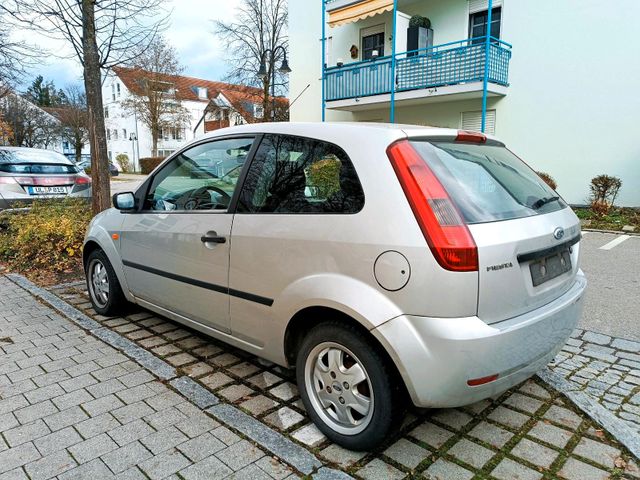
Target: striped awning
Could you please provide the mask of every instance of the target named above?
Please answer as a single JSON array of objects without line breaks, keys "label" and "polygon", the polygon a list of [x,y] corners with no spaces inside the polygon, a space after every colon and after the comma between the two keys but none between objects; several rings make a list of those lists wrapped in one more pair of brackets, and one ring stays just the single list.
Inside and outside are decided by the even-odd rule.
[{"label": "striped awning", "polygon": [[393,10],[393,0],[366,0],[335,10],[329,12],[329,18],[328,22],[330,27],[338,26],[358,21],[384,12]]}]

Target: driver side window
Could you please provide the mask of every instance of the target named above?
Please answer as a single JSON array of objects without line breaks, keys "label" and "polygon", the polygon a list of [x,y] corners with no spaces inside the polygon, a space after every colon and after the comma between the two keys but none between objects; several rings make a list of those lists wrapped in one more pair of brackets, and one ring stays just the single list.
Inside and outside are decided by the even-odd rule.
[{"label": "driver side window", "polygon": [[239,138],[214,141],[198,145],[184,151],[176,156],[155,175],[145,199],[144,210],[160,211],[227,210],[241,171],[255,138]]}]

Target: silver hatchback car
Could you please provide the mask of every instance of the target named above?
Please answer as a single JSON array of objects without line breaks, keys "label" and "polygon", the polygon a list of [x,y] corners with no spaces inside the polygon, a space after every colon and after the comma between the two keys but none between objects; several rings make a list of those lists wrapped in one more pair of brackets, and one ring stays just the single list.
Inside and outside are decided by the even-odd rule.
[{"label": "silver hatchback car", "polygon": [[38,198],[53,198],[78,197],[90,201],[92,193],[91,186],[91,179],[62,154],[48,150],[33,148],[0,146],[0,211],[9,211],[22,207],[26,207]]},{"label": "silver hatchback car", "polygon": [[85,239],[84,260],[88,289],[96,311],[109,316],[132,302],[285,367],[294,367],[305,408],[318,427],[333,441],[349,449],[366,450],[380,445],[401,423],[407,400],[420,407],[452,407],[466,405],[504,391],[534,374],[554,357],[573,330],[581,314],[586,281],[579,267],[581,233],[578,219],[566,203],[500,141],[478,133],[400,125],[282,123],[246,125],[217,131],[189,144],[162,163],[135,192],[114,195],[114,208],[94,217]]}]

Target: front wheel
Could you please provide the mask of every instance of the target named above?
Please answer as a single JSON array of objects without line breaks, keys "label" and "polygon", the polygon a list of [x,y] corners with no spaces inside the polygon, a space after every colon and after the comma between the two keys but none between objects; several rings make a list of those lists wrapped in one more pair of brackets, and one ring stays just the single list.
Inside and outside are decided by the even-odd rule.
[{"label": "front wheel", "polygon": [[116,275],[106,255],[103,251],[98,249],[91,252],[88,257],[86,262],[85,271],[87,286],[91,302],[95,311],[99,314],[107,316],[113,316],[123,312],[128,304],[125,298]]},{"label": "front wheel", "polygon": [[398,428],[404,413],[405,404],[398,379],[379,347],[364,337],[362,333],[354,327],[338,322],[328,322],[316,326],[306,336],[299,351],[296,364],[297,381],[305,408],[316,425],[332,441],[348,449],[361,451],[374,449],[384,442]]}]

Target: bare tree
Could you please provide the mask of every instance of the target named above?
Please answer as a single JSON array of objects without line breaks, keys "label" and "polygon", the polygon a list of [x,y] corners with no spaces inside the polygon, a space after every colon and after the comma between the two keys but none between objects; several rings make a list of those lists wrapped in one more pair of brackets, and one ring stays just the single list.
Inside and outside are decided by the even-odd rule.
[{"label": "bare tree", "polygon": [[89,138],[89,128],[87,115],[86,96],[80,85],[73,85],[68,87],[64,90],[64,94],[66,101],[65,105],[47,110],[58,119],[60,123],[60,127],[59,131],[62,139],[70,143],[74,148],[76,162],[81,161],[81,153]]},{"label": "bare tree", "polygon": [[[275,49],[281,45],[288,52],[288,38],[287,33],[288,17],[287,4],[286,0],[243,0],[242,4],[238,9],[235,22],[214,21],[214,33],[220,36],[227,44],[227,60],[232,68],[226,79],[245,85],[262,87],[263,93],[264,119],[272,119],[270,95],[272,76],[275,69],[275,90],[277,94],[282,94],[287,91],[288,84],[286,75],[279,72],[278,68],[284,57],[282,49]],[[264,59],[267,74],[261,79],[257,78],[257,74]],[[264,54],[268,51],[276,51],[276,55]]]},{"label": "bare tree", "polygon": [[101,85],[101,70],[129,61],[144,46],[149,44],[166,25],[168,17],[162,8],[163,0],[4,0],[0,8],[11,15],[16,21],[26,24],[32,29],[50,37],[64,40],[71,46],[84,71],[84,83],[87,100],[87,114],[90,131],[89,139],[92,157],[93,209],[96,214],[111,205],[109,169]]},{"label": "bare tree", "polygon": [[6,124],[10,127],[12,134],[9,143],[14,146],[35,147],[48,148],[59,136],[59,122],[47,113],[26,100],[17,94],[12,93],[7,95],[0,101],[0,115]]},{"label": "bare tree", "polygon": [[182,106],[177,96],[175,79],[183,70],[179,63],[175,49],[167,44],[163,37],[158,37],[147,49],[141,52],[131,63],[131,67],[135,70],[137,79],[136,88],[131,91],[131,95],[122,102],[122,106],[126,111],[137,114],[142,122],[151,131],[153,157],[158,155],[158,140],[162,130],[183,128],[190,117],[189,111]]},{"label": "bare tree", "polygon": [[7,20],[7,14],[0,7],[0,98],[10,93],[24,76],[27,68],[33,64],[39,52],[35,47],[26,44],[22,41],[15,40],[12,35],[12,30],[13,26]]}]

